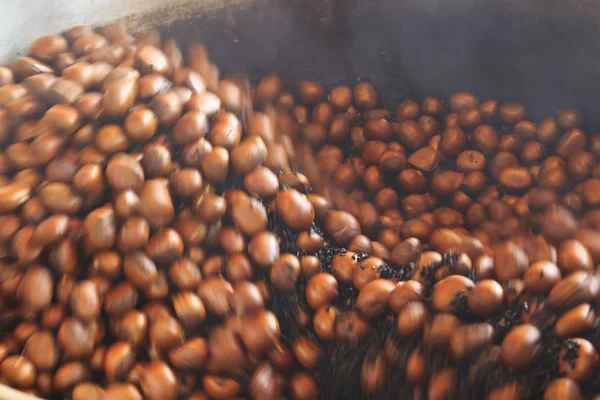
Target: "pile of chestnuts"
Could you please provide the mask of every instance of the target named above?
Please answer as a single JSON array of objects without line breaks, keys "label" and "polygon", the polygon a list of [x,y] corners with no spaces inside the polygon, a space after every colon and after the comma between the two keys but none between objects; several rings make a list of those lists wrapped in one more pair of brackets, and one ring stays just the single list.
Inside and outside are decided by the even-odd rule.
[{"label": "pile of chestnuts", "polygon": [[432,96],[383,108],[374,86],[368,82],[326,89],[319,81],[302,81],[293,95],[275,74],[265,75],[254,86],[247,76],[220,76],[204,45],[195,41],[184,46],[153,29],[131,35],[121,23],[97,29],[81,26],[34,41],[27,55],[0,69],[0,263],[0,383],[47,399],[98,400],[254,399],[258,400],[371,399],[600,400],[599,354],[600,245],[600,134],[583,133],[583,115],[572,107],[537,122],[530,121],[524,104],[480,99],[469,93],[455,93],[446,102]]}]

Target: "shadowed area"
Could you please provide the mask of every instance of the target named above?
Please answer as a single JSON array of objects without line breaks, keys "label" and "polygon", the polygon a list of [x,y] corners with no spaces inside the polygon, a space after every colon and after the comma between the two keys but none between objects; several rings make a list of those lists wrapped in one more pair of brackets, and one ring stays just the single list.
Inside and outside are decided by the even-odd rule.
[{"label": "shadowed area", "polygon": [[181,40],[200,39],[208,45],[211,55],[224,73],[243,72],[255,78],[266,72],[277,71],[288,86],[306,78],[322,80],[328,85],[353,82],[356,78],[367,79],[375,84],[384,101],[407,95],[418,98],[422,94],[446,96],[455,91],[471,91],[483,99],[516,100],[526,104],[532,117],[549,114],[562,107],[573,106],[580,107],[594,128],[600,120],[594,115],[596,94],[600,88],[600,39],[596,5],[583,2],[566,4],[550,1],[529,2],[464,0],[449,2],[433,0],[425,1],[359,0],[343,1],[324,1],[261,1],[239,4],[167,26],[163,29]]}]

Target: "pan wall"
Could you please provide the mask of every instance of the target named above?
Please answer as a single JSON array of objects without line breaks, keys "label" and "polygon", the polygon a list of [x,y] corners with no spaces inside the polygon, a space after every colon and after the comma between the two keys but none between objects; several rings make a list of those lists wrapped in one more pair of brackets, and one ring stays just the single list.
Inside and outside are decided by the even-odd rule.
[{"label": "pan wall", "polygon": [[171,0],[166,8],[160,0],[58,0],[51,3],[43,0],[0,0],[2,11],[0,15],[0,61],[22,54],[24,44],[43,34],[56,32],[81,23],[101,24],[126,16],[131,26],[138,29],[159,23],[182,40],[199,39],[207,43],[211,55],[224,72],[245,72],[255,77],[264,72],[277,71],[291,84],[307,78],[320,78],[330,85],[343,82],[352,84],[358,78],[371,80],[378,88],[384,101],[396,101],[402,96],[421,97],[424,93],[445,96],[458,90],[472,91],[482,98],[523,101],[534,118],[545,115],[561,107],[578,106],[584,110],[589,125],[600,130],[600,113],[596,112],[600,94],[600,3],[593,0],[455,0],[450,2],[442,0],[255,0],[205,1]]},{"label": "pan wall", "polygon": [[215,1],[165,0],[0,0],[0,62],[3,63],[26,52],[28,44],[40,36],[63,31],[75,25],[87,24],[100,25],[124,18],[128,19],[132,26],[141,26],[184,18],[200,8],[213,8],[223,2]]}]

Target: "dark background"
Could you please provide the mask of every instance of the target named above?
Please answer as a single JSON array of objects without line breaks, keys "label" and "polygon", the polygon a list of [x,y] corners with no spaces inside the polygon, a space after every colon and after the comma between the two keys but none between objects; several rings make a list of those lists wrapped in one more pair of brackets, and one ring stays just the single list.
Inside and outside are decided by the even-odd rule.
[{"label": "dark background", "polygon": [[205,13],[189,21],[181,21],[162,28],[185,42],[190,39],[200,40],[207,44],[211,57],[221,68],[222,74],[234,72],[248,73],[255,81],[261,73],[278,72],[292,91],[301,79],[318,79],[325,82],[328,88],[339,83],[353,84],[358,79],[366,79],[376,86],[383,103],[406,96],[417,99],[425,94],[447,97],[454,91],[469,91],[484,99],[512,100],[524,102],[532,119],[552,114],[561,107],[578,106],[585,112],[587,130],[600,130],[600,114],[596,112],[600,98],[600,3],[595,1],[541,0],[534,1],[500,0],[332,0],[326,1],[260,0],[231,5],[224,4],[222,9]]}]

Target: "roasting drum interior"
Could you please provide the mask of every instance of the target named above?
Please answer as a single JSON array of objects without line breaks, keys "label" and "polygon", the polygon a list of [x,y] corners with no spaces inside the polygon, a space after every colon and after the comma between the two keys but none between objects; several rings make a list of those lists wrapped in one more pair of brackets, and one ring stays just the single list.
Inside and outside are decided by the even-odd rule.
[{"label": "roasting drum interior", "polygon": [[566,107],[579,107],[585,116],[584,130],[589,133],[600,132],[600,113],[596,112],[600,98],[600,2],[593,0],[296,0],[169,1],[167,7],[161,0],[58,0],[50,2],[42,0],[0,0],[0,61],[4,63],[27,52],[27,47],[35,38],[81,24],[100,25],[125,18],[133,31],[157,25],[168,35],[176,37],[184,47],[191,40],[199,40],[207,45],[212,61],[219,66],[222,76],[232,73],[246,73],[256,82],[260,75],[270,72],[279,73],[288,90],[294,91],[302,79],[315,79],[324,83],[328,89],[337,84],[352,84],[359,80],[366,80],[374,84],[378,91],[381,105],[393,106],[406,97],[416,99],[429,95],[445,98],[458,91],[472,92],[481,100],[518,101],[526,105],[529,118],[534,120]]},{"label": "roasting drum interior", "polygon": [[255,78],[267,72],[276,71],[291,90],[301,79],[319,79],[329,86],[365,78],[376,86],[384,102],[396,102],[404,96],[418,98],[424,95],[448,96],[455,91],[471,91],[482,99],[514,100],[526,104],[531,118],[548,115],[563,107],[579,106],[586,117],[586,128],[597,129],[600,117],[596,112],[600,91],[600,2],[573,0],[569,1],[541,0],[522,2],[515,0],[360,0],[264,1],[244,2],[200,15],[196,18],[167,25],[165,29],[182,40],[199,38],[208,44],[211,56],[224,73],[243,72]]}]

